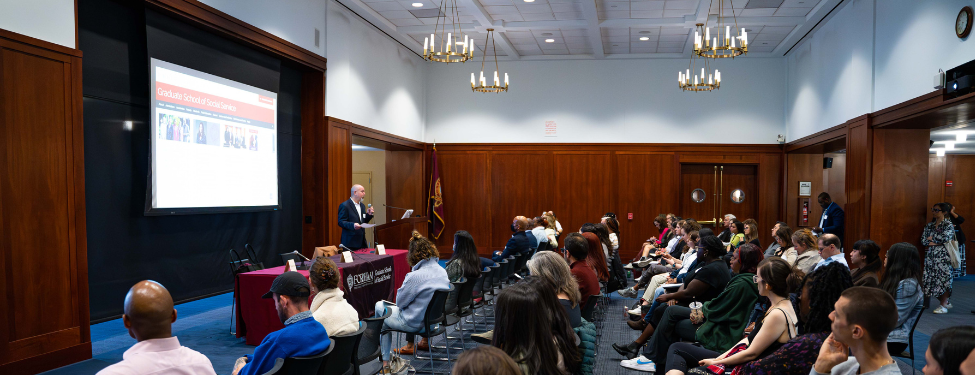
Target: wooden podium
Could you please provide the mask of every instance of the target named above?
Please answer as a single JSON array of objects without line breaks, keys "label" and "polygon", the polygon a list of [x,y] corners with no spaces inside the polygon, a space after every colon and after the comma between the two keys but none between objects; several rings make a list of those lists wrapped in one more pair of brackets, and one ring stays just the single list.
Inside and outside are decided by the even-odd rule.
[{"label": "wooden podium", "polygon": [[388,249],[408,249],[412,231],[415,230],[427,237],[428,217],[413,217],[411,218],[397,220],[374,227],[374,244],[382,244]]}]

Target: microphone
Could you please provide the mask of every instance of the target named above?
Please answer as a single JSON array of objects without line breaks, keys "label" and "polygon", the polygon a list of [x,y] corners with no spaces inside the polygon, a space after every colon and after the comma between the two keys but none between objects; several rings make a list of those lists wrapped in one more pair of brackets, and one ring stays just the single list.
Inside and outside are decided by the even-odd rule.
[{"label": "microphone", "polygon": [[347,251],[352,252],[352,250],[344,245],[345,244],[340,244],[337,246],[341,248],[345,250],[343,251]]},{"label": "microphone", "polygon": [[306,261],[310,261],[310,259],[306,257],[301,253],[296,250],[295,249],[292,253],[297,255],[304,259]]},{"label": "microphone", "polygon": [[389,206],[385,204],[383,204],[385,208],[386,207],[397,209],[403,210],[407,210],[409,209],[399,207],[391,206]]}]

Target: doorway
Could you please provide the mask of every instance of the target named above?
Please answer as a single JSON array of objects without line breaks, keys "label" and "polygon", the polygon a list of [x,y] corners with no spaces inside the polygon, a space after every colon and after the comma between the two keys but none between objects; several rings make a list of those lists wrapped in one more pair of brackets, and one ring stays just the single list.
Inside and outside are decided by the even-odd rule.
[{"label": "doorway", "polygon": [[740,220],[757,217],[757,187],[758,169],[757,165],[719,164],[681,164],[680,213],[684,218],[695,218],[703,227],[712,228],[717,235],[722,229],[720,224],[725,214],[733,214]]}]

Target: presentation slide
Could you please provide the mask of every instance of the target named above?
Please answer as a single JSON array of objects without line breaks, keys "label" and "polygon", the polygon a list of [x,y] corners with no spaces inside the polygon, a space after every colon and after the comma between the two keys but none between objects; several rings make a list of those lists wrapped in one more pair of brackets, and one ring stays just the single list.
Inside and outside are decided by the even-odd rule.
[{"label": "presentation slide", "polygon": [[171,209],[205,209],[275,208],[279,205],[276,138],[277,120],[277,94],[269,91],[151,58],[152,113],[151,206],[147,213],[169,214],[179,212]]}]

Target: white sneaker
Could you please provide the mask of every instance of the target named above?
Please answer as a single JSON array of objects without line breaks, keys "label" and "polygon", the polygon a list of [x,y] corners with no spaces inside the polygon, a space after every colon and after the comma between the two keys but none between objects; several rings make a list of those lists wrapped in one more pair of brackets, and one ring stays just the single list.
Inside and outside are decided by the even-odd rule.
[{"label": "white sneaker", "polygon": [[625,368],[631,369],[639,371],[651,372],[655,372],[655,364],[651,361],[642,355],[632,360],[625,360],[621,361],[620,365]]},{"label": "white sneaker", "polygon": [[943,314],[948,313],[948,309],[944,306],[939,306],[932,312],[935,314]]},{"label": "white sneaker", "polygon": [[633,263],[628,263],[622,267],[625,269],[632,270],[634,268],[632,264]]},{"label": "white sneaker", "polygon": [[641,306],[637,306],[636,308],[627,311],[629,315],[643,316],[642,309],[642,307]]},{"label": "white sneaker", "polygon": [[943,306],[948,309],[954,308],[953,307],[953,306],[950,302],[950,301],[945,305]]}]

